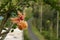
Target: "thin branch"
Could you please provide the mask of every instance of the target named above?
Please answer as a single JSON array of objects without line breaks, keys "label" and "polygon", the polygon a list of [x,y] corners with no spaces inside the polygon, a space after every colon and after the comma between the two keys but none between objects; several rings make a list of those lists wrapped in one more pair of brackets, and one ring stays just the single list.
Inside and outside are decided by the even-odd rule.
[{"label": "thin branch", "polygon": [[14,24],[11,24],[7,31],[1,34],[2,38],[0,40],[4,40],[7,34],[7,32],[8,34],[10,30]]},{"label": "thin branch", "polygon": [[10,14],[8,14],[12,11],[10,9],[5,15],[5,16],[1,23],[0,28],[0,35],[2,31],[2,29],[3,29],[5,24],[10,16]]},{"label": "thin branch", "polygon": [[6,32],[0,34],[0,36],[4,35],[8,33],[9,33],[10,30],[14,24],[11,24],[8,29],[7,31],[6,29]]}]

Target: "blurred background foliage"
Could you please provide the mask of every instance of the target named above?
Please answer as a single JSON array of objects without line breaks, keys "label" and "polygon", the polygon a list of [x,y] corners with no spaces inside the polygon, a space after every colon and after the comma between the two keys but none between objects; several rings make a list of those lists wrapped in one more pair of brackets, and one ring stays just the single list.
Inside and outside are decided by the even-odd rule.
[{"label": "blurred background foliage", "polygon": [[[17,11],[18,9],[22,11],[22,13],[26,13],[26,18],[25,19],[28,23],[31,23],[31,24],[28,28],[27,30],[24,30],[24,40],[32,40],[34,38],[29,36],[30,35],[28,30],[31,29],[31,31],[36,35],[36,37],[38,37],[39,40],[60,40],[60,0],[0,0],[0,37],[3,37],[0,40],[3,40],[6,36],[7,33],[9,33],[10,29],[12,29],[12,32],[13,32],[13,30],[16,28],[17,25],[16,24],[13,24],[11,23],[10,19],[9,19],[10,17],[16,17],[17,16]],[[6,32],[3,33],[1,33],[2,32],[2,30],[6,30]],[[29,21],[29,20],[32,20],[32,21]],[[30,26],[31,28],[29,28]],[[8,32],[7,30],[9,30]],[[1,34],[3,34],[3,36]],[[8,28],[8,29],[5,28]],[[31,18],[32,18],[32,19]],[[28,21],[29,21],[29,22]],[[13,25],[13,26],[12,26]],[[12,27],[11,26],[12,26]]]}]

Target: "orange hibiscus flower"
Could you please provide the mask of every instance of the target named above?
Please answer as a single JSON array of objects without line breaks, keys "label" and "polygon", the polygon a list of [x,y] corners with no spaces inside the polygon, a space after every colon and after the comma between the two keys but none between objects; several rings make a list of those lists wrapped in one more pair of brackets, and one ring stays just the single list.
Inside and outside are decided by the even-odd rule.
[{"label": "orange hibiscus flower", "polygon": [[21,22],[17,23],[19,29],[22,30],[26,29],[28,26],[27,22],[25,21],[19,21]]},{"label": "orange hibiscus flower", "polygon": [[21,15],[23,14],[19,11],[18,12],[18,16],[14,18],[10,18],[13,23],[17,24],[18,28],[21,30],[23,30],[27,28],[28,26],[27,22],[25,20],[24,22],[25,15]]}]

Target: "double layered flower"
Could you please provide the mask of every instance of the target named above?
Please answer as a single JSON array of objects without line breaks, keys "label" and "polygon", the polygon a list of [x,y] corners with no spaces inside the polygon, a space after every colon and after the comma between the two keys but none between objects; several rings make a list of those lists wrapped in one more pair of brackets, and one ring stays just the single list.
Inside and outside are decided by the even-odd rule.
[{"label": "double layered flower", "polygon": [[13,23],[16,24],[17,24],[18,28],[21,30],[23,30],[27,28],[28,26],[27,22],[25,20],[24,22],[25,15],[21,15],[23,14],[19,11],[18,12],[18,16],[14,18],[10,18]]}]

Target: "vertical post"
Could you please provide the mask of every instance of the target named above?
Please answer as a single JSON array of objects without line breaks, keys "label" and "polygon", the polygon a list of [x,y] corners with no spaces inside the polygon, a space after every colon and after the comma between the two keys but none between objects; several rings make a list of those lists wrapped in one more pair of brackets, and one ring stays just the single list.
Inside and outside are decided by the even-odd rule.
[{"label": "vertical post", "polygon": [[43,6],[43,1],[41,1],[40,6],[41,4],[40,8],[41,6],[40,11],[40,32],[42,32],[42,14],[43,8],[42,10]]},{"label": "vertical post", "polygon": [[59,34],[58,35],[59,29],[58,30],[59,27],[59,11],[57,11],[57,38],[58,40],[58,36]]}]

